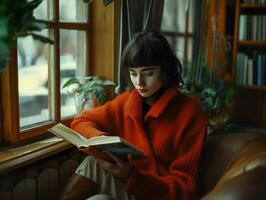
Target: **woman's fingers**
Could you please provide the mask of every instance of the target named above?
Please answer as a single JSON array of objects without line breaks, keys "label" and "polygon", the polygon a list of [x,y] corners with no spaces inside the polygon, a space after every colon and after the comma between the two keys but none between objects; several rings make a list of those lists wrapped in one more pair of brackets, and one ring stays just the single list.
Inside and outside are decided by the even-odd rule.
[{"label": "woman's fingers", "polygon": [[123,166],[125,164],[119,157],[111,153],[106,153],[118,164],[116,165]]},{"label": "woman's fingers", "polygon": [[133,160],[133,154],[129,153],[127,156],[128,161],[130,164]]},{"label": "woman's fingers", "polygon": [[109,172],[113,172],[113,171],[117,166],[117,164],[114,164],[108,161],[103,160],[98,158],[96,158],[96,162],[100,165],[102,166],[102,168]]},{"label": "woman's fingers", "polygon": [[101,165],[103,169],[111,173],[124,180],[127,180],[127,178],[132,170],[132,164],[130,163],[132,159],[132,155],[127,155],[128,159],[128,162],[124,162],[117,156],[108,153],[109,156],[116,162],[115,164],[111,162],[106,161],[98,158],[96,158],[96,162],[100,165]]}]

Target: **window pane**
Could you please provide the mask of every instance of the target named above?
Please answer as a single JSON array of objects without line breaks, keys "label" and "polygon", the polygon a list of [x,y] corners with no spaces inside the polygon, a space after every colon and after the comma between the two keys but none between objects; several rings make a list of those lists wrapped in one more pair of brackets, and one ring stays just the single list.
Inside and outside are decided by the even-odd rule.
[{"label": "window pane", "polygon": [[60,17],[60,21],[69,22],[86,22],[87,20],[87,3],[84,3],[83,0],[59,0],[59,6],[60,10],[59,13]]},{"label": "window pane", "polygon": [[186,18],[186,14],[188,11],[188,22],[189,20],[188,28],[188,32],[191,33],[193,32],[194,22],[195,4],[195,0],[187,1],[189,0],[165,0],[164,7],[162,24],[161,29],[163,31],[172,31],[182,33],[186,32],[185,31]]},{"label": "window pane", "polygon": [[187,55],[188,63],[191,64],[192,63],[193,49],[193,38],[188,38],[188,50]]},{"label": "window pane", "polygon": [[164,4],[163,15],[162,23],[161,28],[162,31],[168,31],[172,30],[173,31],[177,30],[176,23],[177,25],[177,18],[176,13],[177,1],[175,0],[165,0]]},{"label": "window pane", "polygon": [[183,76],[185,77],[187,73],[189,73],[191,69],[192,64],[193,48],[193,39],[192,37],[188,37],[186,43],[187,41],[187,46],[186,59],[187,63],[183,63],[185,64],[183,68]]},{"label": "window pane", "polygon": [[[51,104],[52,106],[51,100],[53,97],[52,90],[48,89],[51,85],[49,84],[50,74],[50,69],[52,69],[51,61],[53,60],[53,46],[39,42],[40,41],[33,40],[31,36],[23,38],[19,38],[17,43],[18,49],[17,53],[18,55],[18,77],[19,99],[20,123],[20,128],[22,129],[34,124],[50,120],[54,118],[52,111]],[[48,32],[49,31],[45,30],[40,33],[41,34],[48,37]]]},{"label": "window pane", "polygon": [[194,31],[194,26],[195,12],[195,8],[196,10],[195,5],[196,4],[195,0],[191,0],[193,1],[190,1],[189,10],[189,16],[188,14],[189,20],[188,18],[189,22],[188,27],[188,31],[189,33],[193,33]]},{"label": "window pane", "polygon": [[[189,8],[189,2],[191,2],[192,1],[184,0],[165,0],[163,13],[163,17],[161,29],[163,31],[172,31],[182,33],[186,32],[185,31],[186,16],[186,12],[188,12]],[[192,15],[188,16],[192,18],[194,16]],[[193,13],[194,12],[190,13],[193,14]]]},{"label": "window pane", "polygon": [[[35,9],[34,8],[33,14],[37,19],[52,20],[53,20],[53,2],[55,1],[51,0],[43,0],[41,4]],[[29,0],[27,1],[31,1],[33,0]]]},{"label": "window pane", "polygon": [[[66,81],[73,77],[85,76],[86,56],[87,53],[86,48],[86,31],[66,30],[60,30],[60,64],[61,84],[61,88]],[[74,102],[74,98],[67,94],[67,89],[61,89],[61,117],[70,116],[76,114],[76,110]]]},{"label": "window pane", "polygon": [[183,37],[177,37],[175,41],[175,46],[174,51],[181,62],[183,66],[184,65],[186,53],[184,48],[185,46],[184,47],[185,43],[185,38]]},{"label": "window pane", "polygon": [[175,54],[183,65],[184,62],[184,37],[168,36],[166,36],[167,39]]}]

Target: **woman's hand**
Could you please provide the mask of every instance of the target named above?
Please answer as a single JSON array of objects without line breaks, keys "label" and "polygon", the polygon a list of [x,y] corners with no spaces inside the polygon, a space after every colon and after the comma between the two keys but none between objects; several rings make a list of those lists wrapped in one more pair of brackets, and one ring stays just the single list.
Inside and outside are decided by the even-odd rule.
[{"label": "woman's hand", "polygon": [[125,181],[127,181],[130,174],[133,168],[132,161],[132,154],[128,154],[127,159],[129,160],[125,161],[122,161],[119,157],[114,155],[115,154],[108,153],[108,154],[115,162],[116,163],[112,163],[98,158],[96,158],[97,163],[101,165],[105,170],[120,178]]}]

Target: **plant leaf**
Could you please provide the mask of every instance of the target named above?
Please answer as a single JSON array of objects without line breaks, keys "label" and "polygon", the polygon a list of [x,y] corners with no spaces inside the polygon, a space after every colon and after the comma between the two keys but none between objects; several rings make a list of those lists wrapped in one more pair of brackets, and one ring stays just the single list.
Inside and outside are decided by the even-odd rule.
[{"label": "plant leaf", "polygon": [[27,10],[31,10],[31,11],[38,7],[42,2],[42,0],[34,0],[29,2],[28,1],[26,8]]},{"label": "plant leaf", "polygon": [[7,19],[3,18],[2,16],[0,19],[0,38],[3,38],[7,36],[8,33],[8,29],[7,26],[8,28]]},{"label": "plant leaf", "polygon": [[106,6],[114,0],[103,0],[103,4]]},{"label": "plant leaf", "polygon": [[49,38],[43,36],[38,34],[33,33],[29,33],[29,35],[32,35],[33,39],[39,40],[40,41],[44,43],[47,43],[54,44],[54,41]]},{"label": "plant leaf", "polygon": [[75,78],[72,78],[68,80],[62,87],[63,88],[65,88],[73,84],[78,84],[80,87],[80,85],[79,81]]},{"label": "plant leaf", "polygon": [[113,81],[109,80],[105,80],[103,83],[103,85],[108,86],[115,86],[115,83]]},{"label": "plant leaf", "polygon": [[30,31],[41,31],[43,29],[47,28],[49,26],[49,22],[44,20],[33,20],[32,22],[27,25],[27,29]]},{"label": "plant leaf", "polygon": [[98,102],[102,104],[106,101],[107,95],[107,94],[104,88],[100,86],[96,86],[94,90],[93,89],[92,93],[94,97]]},{"label": "plant leaf", "polygon": [[103,81],[104,82],[101,78],[100,80],[100,77],[96,76],[92,78],[94,79],[92,81],[99,85],[103,85]]}]

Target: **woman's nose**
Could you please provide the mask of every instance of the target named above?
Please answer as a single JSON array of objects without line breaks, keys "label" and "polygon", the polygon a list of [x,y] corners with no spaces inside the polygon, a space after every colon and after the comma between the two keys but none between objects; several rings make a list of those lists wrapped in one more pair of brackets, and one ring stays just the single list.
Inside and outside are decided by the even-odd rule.
[{"label": "woman's nose", "polygon": [[140,74],[140,75],[137,76],[137,80],[136,81],[138,86],[143,86],[145,82],[143,77],[144,76]]}]

